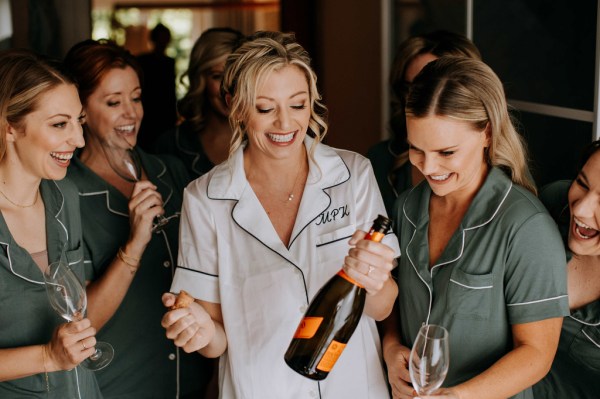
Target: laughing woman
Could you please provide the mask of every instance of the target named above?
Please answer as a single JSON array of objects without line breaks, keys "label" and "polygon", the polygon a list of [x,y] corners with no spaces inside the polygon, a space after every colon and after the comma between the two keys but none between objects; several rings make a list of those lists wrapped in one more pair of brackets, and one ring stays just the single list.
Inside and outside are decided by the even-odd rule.
[{"label": "laughing woman", "polygon": [[540,197],[558,223],[567,247],[568,262],[567,267],[570,315],[564,319],[558,350],[550,372],[543,380],[534,387],[534,396],[538,399],[560,399],[565,398],[596,399],[600,392],[600,141],[596,141],[587,147],[584,153],[577,178],[573,182],[561,181],[551,184],[542,190]]},{"label": "laughing woman", "polygon": [[[170,286],[178,243],[178,223],[184,185],[188,180],[184,166],[174,157],[148,155],[136,147],[137,134],[143,114],[139,66],[131,54],[112,42],[90,40],[76,45],[68,54],[65,61],[78,83],[80,98],[87,117],[85,128],[87,145],[69,169],[69,176],[77,185],[80,193],[87,278],[92,281],[89,285],[89,316],[101,340],[111,343],[116,351],[111,365],[96,373],[104,397],[124,399],[156,399],[200,397],[207,376],[201,357],[182,354],[165,336],[160,324],[162,313],[161,293]],[[142,180],[136,183],[124,179],[111,168],[106,146],[123,150],[132,148],[141,158]],[[169,218],[169,223],[160,231],[152,233],[153,221],[159,213]]]},{"label": "laughing woman", "polygon": [[461,399],[532,398],[531,386],[548,373],[558,342],[563,316],[568,313],[564,253],[556,226],[534,193],[535,189],[527,171],[524,147],[510,120],[502,84],[493,71],[481,61],[466,58],[443,57],[428,64],[415,79],[407,95],[406,110],[410,162],[418,168],[426,180],[397,199],[395,215],[402,253],[398,268],[399,293],[397,320],[387,320],[384,342],[384,354],[394,398],[412,398],[413,392],[408,371],[408,357],[422,324],[439,324],[449,331],[450,364],[444,387],[435,397]]},{"label": "laughing woman", "polygon": [[82,259],[79,202],[76,189],[70,182],[64,180],[73,152],[84,144],[81,124],[84,116],[74,83],[53,65],[29,52],[20,50],[8,50],[0,53],[0,322],[0,397],[4,399],[29,398],[61,399],[66,398],[102,398],[94,376],[90,371],[76,365],[94,353],[95,331],[88,319],[67,323],[50,307],[44,284],[43,272],[49,263],[62,259],[68,261],[72,269],[83,282],[84,266]]},{"label": "laughing woman", "polygon": [[[219,357],[220,397],[228,399],[256,398],[267,399],[319,397],[323,399],[353,398],[370,399],[389,399],[380,356],[380,344],[375,321],[389,315],[398,289],[390,278],[398,243],[392,233],[384,237],[385,244],[362,239],[377,215],[386,213],[368,159],[352,152],[334,149],[321,143],[327,128],[313,70],[307,53],[290,34],[263,31],[242,45],[228,59],[222,84],[231,107],[230,117],[234,126],[234,146],[228,160],[187,186],[182,213],[181,246],[172,291],[184,289],[199,299],[189,307],[168,312],[163,320],[168,336],[187,352],[197,351],[206,356]],[[311,298],[343,266],[350,277],[364,286],[368,293],[364,313],[355,333],[326,381],[313,381],[293,371],[284,361],[284,354]],[[171,307],[174,299],[172,294],[164,294],[164,304]]]}]

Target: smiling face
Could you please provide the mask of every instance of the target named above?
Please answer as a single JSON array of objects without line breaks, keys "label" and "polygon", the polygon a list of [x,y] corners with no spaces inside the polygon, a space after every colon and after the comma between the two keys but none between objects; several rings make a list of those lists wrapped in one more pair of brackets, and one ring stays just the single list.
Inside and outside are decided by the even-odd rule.
[{"label": "smiling face", "polygon": [[141,89],[138,76],[133,68],[128,66],[124,68],[112,68],[104,75],[95,91],[89,96],[85,105],[87,123],[90,133],[90,141],[95,140],[124,148],[135,147],[138,132],[143,115],[143,111],[141,99]]},{"label": "smiling face", "polygon": [[580,255],[591,255],[600,256],[600,151],[596,151],[588,160],[571,186],[568,195],[568,199],[571,216],[571,223],[569,232],[568,243],[570,250],[574,253]]},{"label": "smiling face", "polygon": [[408,138],[409,146],[409,159],[425,177],[435,195],[442,196],[457,194],[471,195],[477,191],[483,183],[487,174],[488,168],[484,158],[484,148],[490,145],[486,130],[477,131],[473,126],[466,122],[438,116],[428,116],[423,118],[407,117]]},{"label": "smiling face", "polygon": [[76,87],[70,84],[61,84],[41,95],[39,99],[36,109],[25,117],[22,125],[18,128],[10,126],[7,141],[12,144],[16,155],[13,159],[23,170],[39,178],[57,180],[64,178],[75,149],[83,147],[84,143],[82,127],[83,117],[81,105]]},{"label": "smiling face", "polygon": [[298,67],[292,66],[287,66],[281,69],[272,72],[258,89],[256,99],[256,107],[250,111],[246,126],[249,142],[246,152],[250,156],[258,155],[276,159],[284,159],[299,153],[303,147],[303,141],[308,129],[310,118],[310,108],[309,89],[306,77]]}]

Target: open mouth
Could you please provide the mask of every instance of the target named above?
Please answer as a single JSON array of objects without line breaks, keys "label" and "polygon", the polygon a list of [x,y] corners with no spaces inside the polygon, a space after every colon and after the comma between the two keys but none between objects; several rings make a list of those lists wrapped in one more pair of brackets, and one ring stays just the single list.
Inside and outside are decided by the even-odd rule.
[{"label": "open mouth", "polygon": [[576,218],[575,217],[573,218],[574,222],[574,230],[578,237],[582,238],[583,239],[589,239],[593,238],[598,235],[600,231],[591,227],[591,226],[587,225]]},{"label": "open mouth", "polygon": [[291,142],[294,138],[295,136],[295,132],[291,132],[293,133],[283,134],[278,134],[268,133],[267,135],[270,140],[277,143],[287,143]]},{"label": "open mouth", "polygon": [[118,133],[125,134],[129,134],[133,132],[135,128],[135,124],[131,124],[133,125],[129,125],[119,126],[114,128]]},{"label": "open mouth", "polygon": [[53,159],[62,164],[68,164],[73,156],[73,152],[51,152],[50,154]]},{"label": "open mouth", "polygon": [[438,182],[442,182],[448,180],[448,178],[453,174],[451,173],[447,173],[449,174],[439,175],[429,175],[429,178],[434,181]]}]

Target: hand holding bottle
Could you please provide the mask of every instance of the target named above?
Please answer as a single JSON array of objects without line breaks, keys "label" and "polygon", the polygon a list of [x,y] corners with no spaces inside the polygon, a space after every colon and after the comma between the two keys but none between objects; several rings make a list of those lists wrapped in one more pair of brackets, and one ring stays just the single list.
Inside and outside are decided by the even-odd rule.
[{"label": "hand holding bottle", "polygon": [[[216,329],[215,324],[210,315],[199,303],[193,302],[188,306],[183,308],[171,310],[164,315],[161,324],[166,330],[166,337],[173,340],[175,345],[181,348],[187,353],[198,351],[210,344],[214,337]],[[162,297],[163,304],[170,309],[175,303],[176,296],[170,293],[165,293]]]},{"label": "hand holding bottle", "polygon": [[395,254],[393,249],[380,242],[364,239],[367,233],[358,229],[354,234],[348,243],[353,246],[345,258],[345,262],[343,268],[347,275],[359,283],[370,295],[374,295],[381,291],[385,284],[390,278],[390,272],[395,266]]},{"label": "hand holding bottle", "polygon": [[[357,232],[350,241],[351,245],[356,245],[345,259],[344,268],[334,275],[317,293],[310,303],[300,323],[284,356],[285,361],[293,370],[310,379],[319,380],[326,378],[340,356],[358,325],[364,311],[372,317],[376,315],[387,316],[393,305],[397,292],[397,285],[388,283],[390,267],[386,267],[386,247],[374,246],[365,241],[380,242],[390,227],[391,221],[380,214],[375,220],[368,234]],[[354,275],[369,283],[373,293],[369,299],[370,305],[366,300],[366,291],[362,284]],[[383,281],[377,284],[377,277],[368,275],[376,269],[383,269],[384,273],[376,272]],[[365,270],[366,265],[366,273],[360,273],[359,270]],[[394,262],[392,254],[390,263]],[[378,265],[373,267],[372,262]],[[378,308],[384,308],[383,312]]]}]

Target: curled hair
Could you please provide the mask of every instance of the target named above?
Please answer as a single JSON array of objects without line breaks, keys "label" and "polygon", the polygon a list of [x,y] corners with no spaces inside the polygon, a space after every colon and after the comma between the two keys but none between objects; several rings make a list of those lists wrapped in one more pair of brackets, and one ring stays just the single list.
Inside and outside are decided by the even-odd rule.
[{"label": "curled hair", "polygon": [[316,144],[322,140],[327,131],[327,124],[326,119],[327,109],[321,102],[321,97],[317,88],[317,78],[310,64],[310,57],[304,48],[297,43],[293,34],[277,32],[262,31],[256,33],[228,57],[222,85],[222,93],[228,100],[230,111],[230,121],[233,131],[232,144],[230,148],[230,156],[241,146],[246,138],[245,125],[256,105],[257,91],[271,73],[287,66],[294,66],[304,73],[308,84],[310,108],[310,117],[308,134],[316,139],[309,150],[309,154],[312,158]]},{"label": "curled hair", "polygon": [[511,177],[512,181],[536,193],[536,188],[528,172],[526,150],[523,140],[514,127],[510,117],[502,83],[492,69],[481,61],[462,57],[443,57],[430,63],[418,74],[409,91],[406,102],[406,117],[422,118],[433,115],[451,118],[468,123],[478,130],[488,129],[490,137],[490,145],[485,152],[485,160],[488,165],[500,167]]},{"label": "curled hair", "polygon": [[228,28],[212,28],[203,32],[194,45],[190,55],[190,59],[188,68],[182,76],[180,80],[184,84],[186,76],[189,82],[188,90],[184,97],[178,102],[178,111],[193,127],[195,131],[200,131],[204,129],[206,123],[205,119],[210,104],[207,100],[205,92],[207,85],[207,74],[216,64],[221,58],[232,53],[244,40],[244,35],[240,32],[236,30]]},{"label": "curled hair", "polygon": [[11,50],[0,51],[0,161],[4,157],[6,150],[6,135],[9,125],[18,130],[23,127],[25,117],[36,110],[41,96],[62,84],[75,84],[74,80],[65,72],[60,63],[42,57],[28,50],[9,49]]},{"label": "curled hair", "polygon": [[124,69],[129,66],[135,71],[141,84],[143,83],[143,72],[138,62],[130,52],[111,41],[107,40],[94,40],[88,39],[75,45],[70,49],[65,58],[65,64],[76,80],[79,88],[79,94],[81,102],[85,106],[90,95],[96,90],[105,74],[111,70],[117,68]]}]

